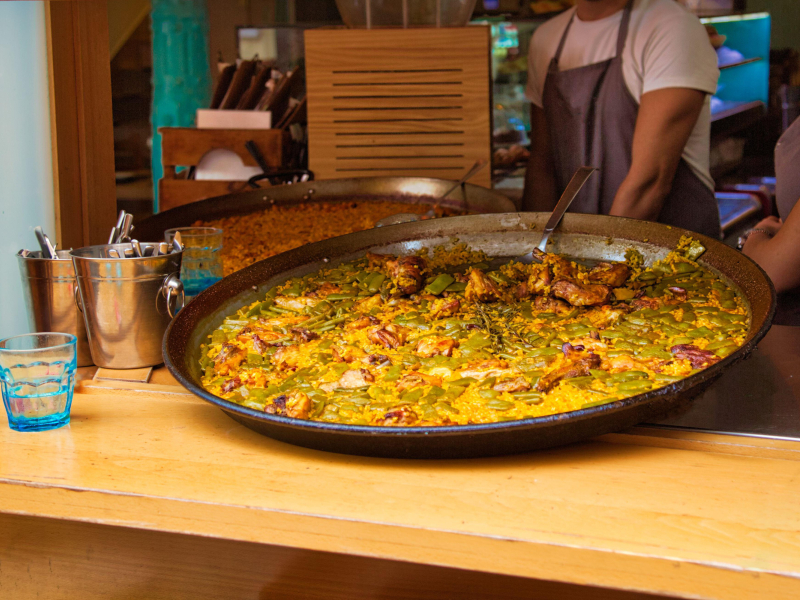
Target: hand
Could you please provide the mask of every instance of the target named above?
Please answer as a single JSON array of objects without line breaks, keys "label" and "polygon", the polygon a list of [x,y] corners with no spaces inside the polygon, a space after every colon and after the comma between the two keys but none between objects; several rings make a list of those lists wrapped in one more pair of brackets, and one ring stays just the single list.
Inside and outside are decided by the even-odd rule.
[{"label": "hand", "polygon": [[769,216],[758,223],[753,229],[762,229],[768,232],[773,237],[777,234],[783,224],[782,220],[778,218],[773,216]]}]

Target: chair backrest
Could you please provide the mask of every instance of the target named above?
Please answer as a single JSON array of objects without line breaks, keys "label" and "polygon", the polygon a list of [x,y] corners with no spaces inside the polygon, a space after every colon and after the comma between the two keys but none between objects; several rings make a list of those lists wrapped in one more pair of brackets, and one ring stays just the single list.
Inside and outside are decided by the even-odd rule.
[{"label": "chair backrest", "polygon": [[[245,166],[259,166],[244,144],[250,140],[258,147],[268,167],[276,169],[282,167],[288,136],[287,132],[276,129],[253,130],[229,129],[208,129],[163,127],[158,130],[162,137],[162,162],[165,176],[159,181],[159,212],[204,199],[247,189],[247,183],[243,181],[217,181],[187,179],[178,175],[176,167],[182,166],[187,167],[196,166],[210,150],[223,149],[233,152],[239,156]],[[268,185],[267,181],[259,185]]]}]

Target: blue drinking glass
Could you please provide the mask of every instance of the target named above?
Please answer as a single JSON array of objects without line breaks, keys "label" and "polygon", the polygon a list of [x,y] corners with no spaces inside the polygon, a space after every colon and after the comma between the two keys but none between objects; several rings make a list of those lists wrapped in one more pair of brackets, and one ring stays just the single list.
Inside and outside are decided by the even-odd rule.
[{"label": "blue drinking glass", "polygon": [[36,333],[12,337],[0,341],[0,379],[3,401],[11,429],[24,432],[50,430],[69,424],[77,365],[77,339],[73,335],[61,333]]},{"label": "blue drinking glass", "polygon": [[187,298],[191,298],[223,278],[222,254],[223,242],[223,229],[208,227],[186,227],[165,230],[165,240],[171,244],[176,232],[180,232],[181,240],[185,247],[182,258],[180,278],[183,283],[185,293]]}]

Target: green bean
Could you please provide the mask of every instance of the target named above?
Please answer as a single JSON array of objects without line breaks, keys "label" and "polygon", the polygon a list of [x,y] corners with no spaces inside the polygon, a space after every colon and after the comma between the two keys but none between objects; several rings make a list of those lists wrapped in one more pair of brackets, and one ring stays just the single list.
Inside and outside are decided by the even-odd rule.
[{"label": "green bean", "polygon": [[588,402],[581,405],[581,409],[584,409],[607,404],[617,401],[618,399],[615,395],[614,397],[610,397],[593,401]]},{"label": "green bean", "polygon": [[248,353],[246,359],[247,364],[250,366],[261,366],[264,362],[263,358],[260,354],[254,353]]},{"label": "green bean", "polygon": [[680,262],[672,264],[674,269],[676,273],[689,273],[697,271],[697,267],[691,263],[685,262]]},{"label": "green bean", "polygon": [[682,376],[662,374],[655,374],[654,376],[656,381],[661,382],[676,382],[682,380],[683,378]]},{"label": "green bean", "polygon": [[575,377],[564,380],[575,387],[581,388],[582,387],[587,386],[593,382],[595,378],[591,376],[582,376],[578,377]]},{"label": "green bean", "polygon": [[514,403],[498,399],[491,399],[486,405],[493,410],[502,411],[508,410],[514,407]]},{"label": "green bean", "polygon": [[723,346],[714,350],[714,353],[721,358],[725,358],[732,353],[737,350],[736,344],[731,344],[729,345]]},{"label": "green bean", "polygon": [[467,284],[466,282],[458,282],[456,281],[447,287],[445,291],[449,293],[453,293],[462,292],[466,290]]},{"label": "green bean", "polygon": [[633,381],[627,381],[619,383],[616,387],[619,391],[624,392],[640,392],[648,390],[652,387],[652,383],[648,380],[635,380]]},{"label": "green bean", "polygon": [[606,379],[609,375],[610,374],[606,371],[599,369],[590,369],[590,373],[594,378],[602,380]]},{"label": "green bean", "polygon": [[715,333],[706,327],[703,326],[689,331],[686,334],[687,337],[694,338],[699,338],[704,337],[711,336]]},{"label": "green bean", "polygon": [[691,344],[695,341],[692,338],[688,337],[677,337],[672,340],[673,345],[682,345]]},{"label": "green bean", "polygon": [[535,392],[519,392],[511,394],[515,400],[522,401],[529,404],[540,404],[544,399],[541,393]]},{"label": "green bean", "polygon": [[606,354],[609,358],[612,358],[620,356],[630,356],[633,354],[632,351],[628,350],[610,350],[606,352]]},{"label": "green bean", "polygon": [[415,402],[419,400],[422,396],[424,392],[423,388],[420,387],[406,392],[401,396],[401,400],[408,402]]},{"label": "green bean", "polygon": [[445,273],[441,273],[424,289],[429,293],[437,296],[444,292],[446,288],[455,282],[455,278],[449,274]]},{"label": "green bean", "polygon": [[492,389],[483,389],[478,391],[478,395],[482,398],[490,400],[496,398],[500,395],[500,392]]},{"label": "green bean", "polygon": [[341,292],[343,293],[334,293],[327,295],[326,299],[331,301],[346,300],[356,297],[356,293]]},{"label": "green bean", "polygon": [[725,300],[720,303],[720,306],[727,309],[733,309],[737,308],[737,304],[734,300],[730,299],[729,300]]},{"label": "green bean", "polygon": [[476,333],[469,338],[465,343],[461,345],[462,350],[465,348],[470,348],[474,349],[483,348],[491,345],[491,340],[487,338],[487,337],[480,333]]},{"label": "green bean", "polygon": [[447,389],[443,396],[446,400],[451,401],[455,400],[463,394],[466,390],[466,386],[458,386],[450,384]]},{"label": "green bean", "polygon": [[646,348],[637,353],[637,356],[648,358],[652,358],[671,359],[672,355],[664,349],[654,347],[652,348]]},{"label": "green bean", "polygon": [[600,333],[600,336],[603,338],[612,339],[625,337],[625,334],[621,332],[612,330],[605,330]]},{"label": "green bean", "polygon": [[659,328],[662,333],[668,336],[674,336],[678,335],[682,332],[675,327],[665,324],[661,324],[663,325]]},{"label": "green bean", "polygon": [[471,384],[476,382],[477,380],[476,378],[468,377],[463,377],[447,383],[451,386],[468,386]]},{"label": "green bean", "polygon": [[487,388],[493,386],[496,382],[498,377],[494,376],[490,376],[492,377],[488,377],[480,382],[479,387],[483,388]]},{"label": "green bean", "polygon": [[648,377],[647,373],[640,371],[630,370],[632,371],[625,371],[609,375],[609,381],[615,383],[633,380],[636,379],[643,379]]},{"label": "green bean", "polygon": [[211,333],[211,344],[224,344],[227,340],[227,336],[225,332],[218,329]]},{"label": "green bean", "polygon": [[634,350],[637,348],[637,345],[627,341],[621,339],[617,339],[615,343],[615,348],[621,349]]},{"label": "green bean", "polygon": [[445,412],[453,414],[458,414],[459,410],[452,406],[448,402],[442,401],[438,401],[434,406],[439,409]]},{"label": "green bean", "polygon": [[646,327],[650,325],[650,322],[646,319],[635,317],[628,316],[627,321],[632,324]]},{"label": "green bean", "polygon": [[374,294],[378,292],[386,279],[385,275],[381,273],[374,273],[367,281],[367,289],[370,294]]},{"label": "green bean", "polygon": [[547,347],[543,348],[537,348],[527,352],[526,356],[532,357],[553,356],[557,355],[562,352],[559,348],[551,347]]}]

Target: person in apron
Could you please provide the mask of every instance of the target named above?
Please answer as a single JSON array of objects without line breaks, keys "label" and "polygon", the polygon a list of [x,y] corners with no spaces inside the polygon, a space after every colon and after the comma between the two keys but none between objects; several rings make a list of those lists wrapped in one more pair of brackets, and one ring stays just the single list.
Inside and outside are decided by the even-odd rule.
[{"label": "person in apron", "polygon": [[800,117],[782,134],[775,149],[776,201],[780,218],[770,216],[758,223],[755,228],[748,232],[742,251],[760,265],[771,278],[778,293],[778,309],[773,323],[781,325],[800,326],[800,202],[800,135]]},{"label": "person in apron", "polygon": [[[549,133],[552,162],[554,197],[563,190],[578,167],[585,165],[598,167],[599,171],[590,179],[572,204],[571,211],[594,214],[621,214],[625,216],[635,216],[612,208],[622,185],[629,173],[633,160],[633,144],[640,106],[628,89],[624,77],[622,57],[628,35],[633,0],[629,0],[623,11],[616,42],[616,55],[610,59],[580,67],[559,71],[559,60],[575,17],[574,11],[562,35],[557,49],[549,64],[542,94],[542,105],[546,126]],[[720,225],[718,208],[713,191],[705,185],[681,156],[670,188],[656,217],[659,222],[688,229],[719,239]],[[526,192],[523,198],[523,210],[543,210],[528,189],[530,183],[526,177]],[[537,158],[532,157],[532,166]]]}]

